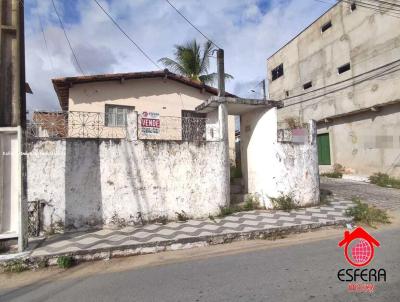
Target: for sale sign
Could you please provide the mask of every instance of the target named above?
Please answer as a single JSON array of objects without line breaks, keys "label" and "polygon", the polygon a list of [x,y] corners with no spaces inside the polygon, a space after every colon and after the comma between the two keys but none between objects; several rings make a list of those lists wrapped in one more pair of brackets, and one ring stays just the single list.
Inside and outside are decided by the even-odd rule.
[{"label": "for sale sign", "polygon": [[153,112],[143,112],[142,115],[141,121],[141,125],[142,133],[145,134],[159,134],[160,132],[160,117],[159,113]]}]

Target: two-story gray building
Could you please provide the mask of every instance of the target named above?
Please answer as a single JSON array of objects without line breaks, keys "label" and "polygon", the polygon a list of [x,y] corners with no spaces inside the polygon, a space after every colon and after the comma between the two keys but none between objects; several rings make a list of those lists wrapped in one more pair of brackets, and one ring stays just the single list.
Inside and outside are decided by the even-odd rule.
[{"label": "two-story gray building", "polygon": [[375,172],[383,172],[395,176],[400,176],[400,16],[396,16],[392,5],[374,3],[380,7],[368,6],[341,0],[319,18],[270,57],[267,61],[269,99],[282,100],[285,107],[279,110],[279,121],[295,120],[303,122],[313,119],[317,120],[320,171],[332,170],[334,164],[340,164],[346,168],[346,173],[361,176],[368,176]]}]

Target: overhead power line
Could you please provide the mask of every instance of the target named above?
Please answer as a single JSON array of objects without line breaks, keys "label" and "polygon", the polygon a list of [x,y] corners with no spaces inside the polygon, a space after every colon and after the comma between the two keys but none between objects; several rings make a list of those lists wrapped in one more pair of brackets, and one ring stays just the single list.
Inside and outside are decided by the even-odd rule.
[{"label": "overhead power line", "polygon": [[216,47],[219,49],[222,49],[218,45],[209,38],[197,27],[186,17],[168,0],[164,0],[182,17],[185,20],[197,31],[207,40],[211,43]]},{"label": "overhead power line", "polygon": [[385,1],[381,0],[374,0],[374,2],[376,2],[389,5],[390,6],[400,7],[400,4],[398,4],[394,2]]},{"label": "overhead power line", "polygon": [[360,74],[338,82],[328,85],[309,91],[283,99],[284,101],[302,96],[316,92],[324,89],[333,87],[337,85],[339,85],[360,77],[380,70],[391,66],[395,64],[400,63],[400,59],[399,59],[386,64],[382,65],[378,67],[362,73]]},{"label": "overhead power line", "polygon": [[[368,3],[364,1],[365,2],[354,0],[338,0],[344,3],[351,4],[356,4],[356,6],[362,8],[370,10],[390,16],[396,18],[400,18],[400,7],[396,7],[380,6],[378,5],[378,1],[376,4],[369,2]],[[315,1],[331,5],[335,5],[336,3],[326,1],[322,0],[313,0]]]},{"label": "overhead power line", "polygon": [[286,101],[289,99],[291,99],[306,95],[306,94],[313,93],[319,91],[345,83],[376,71],[386,68],[386,69],[376,74],[374,74],[365,78],[362,78],[354,82],[342,87],[336,88],[332,90],[323,93],[319,95],[315,96],[295,102],[287,104],[285,104],[285,107],[291,106],[328,95],[345,89],[362,83],[366,81],[372,80],[378,78],[395,72],[400,70],[400,60],[396,60],[388,64],[383,65],[379,67],[363,73],[345,80],[329,85],[319,88],[309,92],[304,93],[294,96],[287,98],[281,100]]},{"label": "overhead power line", "polygon": [[64,35],[68,43],[70,49],[72,53],[76,63],[80,71],[84,76],[85,74],[79,62],[75,52],[68,37],[67,33],[64,26],[54,2],[54,0],[51,0],[52,2],[53,7],[57,16],[61,27],[64,33]]},{"label": "overhead power line", "polygon": [[350,4],[355,4],[359,7],[367,9],[390,16],[396,18],[400,18],[400,10],[393,8],[385,6],[382,6],[368,2],[348,0],[341,0],[342,2]]},{"label": "overhead power line", "polygon": [[[395,6],[386,4],[384,3],[373,1],[367,1],[369,0],[364,1],[354,0],[353,2],[357,5],[358,3],[359,7],[361,5],[365,7],[368,7],[374,10],[381,12],[388,12],[397,14],[400,12],[400,8]],[[346,2],[351,2],[348,0],[346,0]]]},{"label": "overhead power line", "polygon": [[398,4],[385,1],[371,0],[353,0],[356,4],[357,2],[365,5],[369,5],[369,6],[378,8],[382,9],[386,9],[394,11],[399,11],[400,5],[398,5]]},{"label": "overhead power line", "polygon": [[46,50],[49,60],[52,72],[54,73],[54,69],[53,62],[49,49],[45,33],[42,21],[39,15],[38,16],[40,27]]},{"label": "overhead power line", "polygon": [[155,66],[159,69],[161,70],[162,68],[153,60],[151,58],[134,40],[130,37],[118,23],[104,8],[97,0],[93,0],[99,7],[108,17],[121,32],[122,34],[126,36],[126,37],[142,54]]}]

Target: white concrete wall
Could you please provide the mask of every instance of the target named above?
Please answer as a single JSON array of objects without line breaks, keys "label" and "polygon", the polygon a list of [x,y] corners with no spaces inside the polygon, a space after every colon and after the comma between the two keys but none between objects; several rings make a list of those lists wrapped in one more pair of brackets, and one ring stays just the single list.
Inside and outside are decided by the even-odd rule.
[{"label": "white concrete wall", "polygon": [[248,193],[257,195],[266,207],[272,208],[270,197],[277,197],[281,195],[292,195],[296,203],[302,205],[315,204],[319,202],[319,180],[317,150],[315,139],[316,133],[315,123],[311,123],[310,138],[309,143],[305,144],[281,143],[277,143],[277,110],[274,108],[266,111],[259,110],[248,113],[242,116],[241,123],[241,144],[242,166],[244,181]]},{"label": "white concrete wall", "polygon": [[0,128],[0,237],[7,237],[7,234],[11,235],[11,234],[15,235],[19,233],[19,214],[20,192],[19,188],[20,184],[19,177],[19,153],[18,136],[17,132],[2,132]]},{"label": "white concrete wall", "polygon": [[42,199],[47,203],[44,209],[44,225],[47,230],[51,225],[60,222],[68,229],[79,229],[110,224],[113,216],[131,223],[138,221],[137,213],[141,212],[144,219],[151,220],[161,216],[166,216],[170,219],[176,219],[176,212],[184,211],[191,217],[198,218],[217,214],[220,207],[229,203],[227,195],[229,183],[225,182],[222,142],[192,142],[158,141],[94,140],[70,139],[68,140],[46,141],[36,141],[28,158],[28,200]]}]

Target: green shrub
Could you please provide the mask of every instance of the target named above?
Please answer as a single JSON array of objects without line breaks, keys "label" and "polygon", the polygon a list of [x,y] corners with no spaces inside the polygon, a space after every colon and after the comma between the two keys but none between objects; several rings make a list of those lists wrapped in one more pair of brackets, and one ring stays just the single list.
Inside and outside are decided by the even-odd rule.
[{"label": "green shrub", "polygon": [[353,198],[352,200],[355,204],[355,206],[350,208],[345,211],[345,216],[353,217],[355,222],[363,223],[367,225],[376,228],[375,223],[383,223],[385,224],[390,223],[389,217],[385,211],[361,202],[360,198]]},{"label": "green shrub", "polygon": [[375,173],[369,177],[369,181],[372,183],[382,187],[387,187],[400,189],[400,179],[397,179],[389,176],[388,174],[384,173]]},{"label": "green shrub", "polygon": [[271,197],[270,198],[274,208],[275,209],[286,211],[290,211],[294,209],[298,208],[298,206],[295,202],[292,196],[293,195],[287,195],[281,194],[280,196],[275,198]]},{"label": "green shrub", "polygon": [[342,178],[343,174],[341,172],[335,171],[334,172],[330,172],[322,173],[321,176],[323,176],[331,178]]},{"label": "green shrub", "polygon": [[59,256],[57,260],[57,265],[61,268],[65,269],[69,268],[74,265],[74,260],[72,256]]},{"label": "green shrub", "polygon": [[19,273],[28,269],[28,267],[23,260],[19,259],[15,260],[14,260],[6,264],[4,268],[4,272],[15,273]]}]

